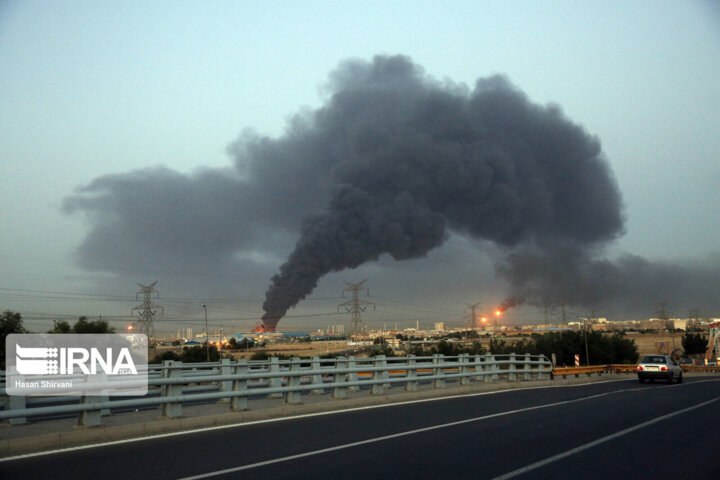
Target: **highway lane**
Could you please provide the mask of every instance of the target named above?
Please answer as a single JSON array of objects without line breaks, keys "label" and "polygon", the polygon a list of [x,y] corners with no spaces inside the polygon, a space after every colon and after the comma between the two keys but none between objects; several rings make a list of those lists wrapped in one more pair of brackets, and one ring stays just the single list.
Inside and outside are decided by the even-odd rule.
[{"label": "highway lane", "polygon": [[4,478],[41,478],[51,472],[54,478],[178,478],[200,475],[204,478],[399,478],[496,478],[516,471],[514,478],[669,478],[666,474],[692,465],[693,473],[688,478],[720,478],[720,460],[706,453],[720,425],[720,377],[694,377],[681,384],[641,385],[633,381],[617,381],[579,386],[536,388],[467,396],[267,422],[197,432],[0,462],[0,475]]}]

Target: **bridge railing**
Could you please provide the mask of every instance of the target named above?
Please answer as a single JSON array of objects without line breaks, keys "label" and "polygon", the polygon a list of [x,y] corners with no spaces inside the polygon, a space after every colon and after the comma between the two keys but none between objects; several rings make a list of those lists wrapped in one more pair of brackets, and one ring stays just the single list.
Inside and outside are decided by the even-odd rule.
[{"label": "bridge railing", "polygon": [[255,361],[224,359],[220,362],[184,364],[176,361],[166,361],[161,365],[148,365],[148,394],[142,397],[82,396],[37,396],[29,397],[7,396],[4,385],[0,385],[0,393],[3,397],[0,421],[16,424],[26,423],[28,418],[78,414],[78,426],[99,426],[103,416],[119,409],[136,409],[158,406],[163,417],[174,418],[182,416],[183,404],[191,402],[225,402],[230,410],[247,410],[249,397],[284,398],[284,403],[300,404],[302,393],[327,394],[336,399],[346,398],[348,391],[367,389],[371,395],[382,395],[386,389],[400,386],[409,392],[417,391],[420,383],[431,383],[433,388],[444,388],[449,380],[465,386],[473,382],[525,381],[535,379],[550,379],[552,371],[552,364],[545,356],[521,355],[475,355],[463,354],[458,356],[435,355],[428,357],[386,357],[382,355],[369,358],[339,357],[334,359],[303,359]]},{"label": "bridge railing", "polygon": [[[554,377],[560,377],[565,378],[570,375],[577,377],[582,374],[590,375],[595,373],[599,375],[607,373],[635,373],[637,369],[637,364],[608,364],[604,365],[595,365],[575,367],[555,367],[552,373]],[[708,366],[698,366],[684,364],[680,366],[683,372],[690,372],[715,373],[720,372],[720,367]]]}]

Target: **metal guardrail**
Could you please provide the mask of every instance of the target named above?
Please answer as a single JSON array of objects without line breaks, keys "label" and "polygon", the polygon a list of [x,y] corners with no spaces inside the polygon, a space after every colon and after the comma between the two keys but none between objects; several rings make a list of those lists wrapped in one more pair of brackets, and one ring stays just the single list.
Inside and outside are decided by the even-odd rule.
[{"label": "metal guardrail", "polygon": [[[16,425],[26,423],[28,418],[78,413],[78,425],[89,427],[100,425],[102,416],[110,414],[113,409],[136,408],[159,406],[163,417],[174,418],[182,416],[183,402],[227,402],[230,410],[247,410],[249,396],[268,396],[272,398],[283,398],[286,404],[300,404],[302,392],[329,393],[333,399],[346,398],[348,390],[359,390],[363,387],[369,387],[370,396],[383,394],[385,389],[400,384],[409,392],[417,391],[420,381],[431,382],[434,388],[444,388],[446,380],[455,380],[461,385],[468,385],[473,381],[514,381],[551,378],[552,364],[545,356],[519,355],[463,355],[457,356],[435,355],[431,357],[390,357],[380,356],[369,358],[340,357],[333,359],[293,359],[285,362],[274,358],[264,362],[232,361],[226,359],[217,363],[186,364],[166,360],[162,366],[149,366],[148,395],[136,398],[87,396],[77,397],[29,397],[7,396],[4,385],[0,385],[0,394],[4,395],[4,410],[0,411],[0,420]],[[67,404],[48,405],[60,401]]]},{"label": "metal guardrail", "polygon": [[553,376],[562,376],[564,377],[568,375],[590,374],[595,373],[603,373],[607,372],[606,366],[586,366],[582,367],[557,367],[553,369]]},{"label": "metal guardrail", "polygon": [[681,365],[682,370],[685,372],[720,372],[720,366],[714,366],[692,365],[687,364],[685,365]]},{"label": "metal guardrail", "polygon": [[[606,365],[601,365],[578,367],[555,367],[552,372],[553,376],[560,376],[564,378],[570,375],[578,376],[582,374],[590,375],[594,373],[600,374],[607,373],[635,373],[637,368],[636,364],[610,364]],[[688,365],[679,365],[684,372],[720,372],[720,367]]]},{"label": "metal guardrail", "polygon": [[577,367],[555,367],[552,372],[554,377],[560,376],[564,378],[570,375],[578,376],[581,374],[586,374],[589,376],[595,373],[599,374],[608,373],[635,373],[637,365],[633,364],[607,364],[605,365],[596,365]]}]

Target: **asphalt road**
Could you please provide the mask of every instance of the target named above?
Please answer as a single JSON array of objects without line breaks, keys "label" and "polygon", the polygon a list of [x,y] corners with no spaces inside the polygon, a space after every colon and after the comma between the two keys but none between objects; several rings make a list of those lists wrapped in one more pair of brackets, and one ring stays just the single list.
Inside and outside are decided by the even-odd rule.
[{"label": "asphalt road", "polygon": [[577,386],[549,387],[480,394],[256,423],[142,440],[0,461],[0,478],[102,479],[123,478],[302,479],[427,479],[486,479],[507,478],[530,479],[663,479],[667,478],[720,479],[720,455],[716,454],[720,432],[720,377],[685,378],[685,384],[643,384],[626,380]]}]

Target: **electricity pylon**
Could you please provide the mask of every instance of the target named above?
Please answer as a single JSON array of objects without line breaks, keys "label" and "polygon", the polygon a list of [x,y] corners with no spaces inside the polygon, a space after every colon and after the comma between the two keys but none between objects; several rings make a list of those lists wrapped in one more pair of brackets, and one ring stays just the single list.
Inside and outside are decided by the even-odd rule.
[{"label": "electricity pylon", "polygon": [[159,298],[159,292],[154,287],[158,282],[156,281],[147,286],[138,283],[141,289],[141,291],[136,294],[136,300],[141,293],[143,296],[143,303],[131,309],[132,312],[139,311],[139,331],[147,336],[149,341],[153,338],[155,333],[153,323],[153,318],[157,309],[164,313],[164,308],[160,305],[153,303],[151,299],[153,293],[155,293],[157,298]]},{"label": "electricity pylon", "polygon": [[478,302],[474,304],[466,304],[466,310],[470,310],[470,313],[464,317],[467,321],[470,328],[476,328],[481,325],[484,326],[487,321],[487,316],[482,313],[482,307],[481,302]]},{"label": "electricity pylon", "polygon": [[359,299],[359,290],[366,290],[366,295],[369,295],[369,289],[362,285],[368,280],[364,280],[356,284],[344,282],[347,286],[343,291],[342,297],[345,297],[345,292],[352,292],[352,299],[349,301],[342,304],[338,305],[338,312],[342,306],[347,312],[352,314],[352,336],[355,337],[360,333],[362,326],[361,313],[367,310],[367,309],[371,304],[375,310],[375,303]]}]

